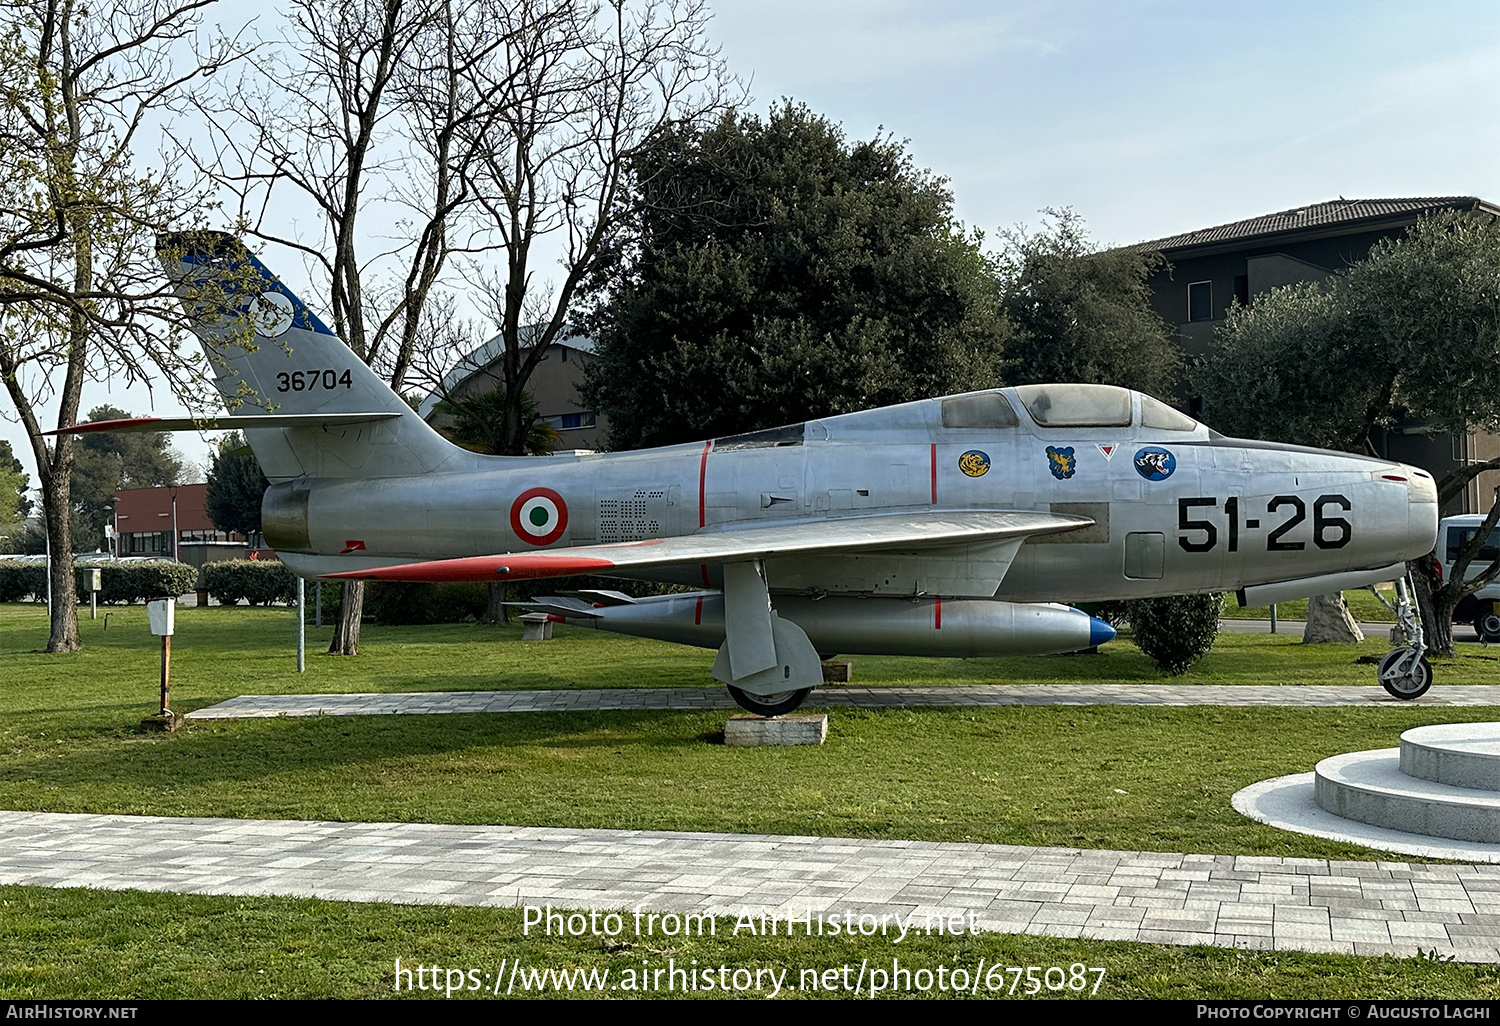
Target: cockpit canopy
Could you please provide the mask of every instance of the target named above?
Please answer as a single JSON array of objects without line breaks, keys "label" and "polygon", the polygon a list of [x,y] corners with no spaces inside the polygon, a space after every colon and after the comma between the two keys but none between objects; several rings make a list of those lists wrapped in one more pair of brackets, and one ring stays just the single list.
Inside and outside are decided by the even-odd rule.
[{"label": "cockpit canopy", "polygon": [[[1118,386],[1091,384],[1037,384],[1017,386],[1012,393],[1038,428],[1130,427],[1133,421],[1133,391]],[[975,428],[1002,429],[1019,427],[1019,417],[1001,390],[950,397],[942,401],[942,423],[945,428]],[[1200,426],[1197,422],[1148,395],[1141,394],[1141,427],[1171,431],[1195,431]]]}]

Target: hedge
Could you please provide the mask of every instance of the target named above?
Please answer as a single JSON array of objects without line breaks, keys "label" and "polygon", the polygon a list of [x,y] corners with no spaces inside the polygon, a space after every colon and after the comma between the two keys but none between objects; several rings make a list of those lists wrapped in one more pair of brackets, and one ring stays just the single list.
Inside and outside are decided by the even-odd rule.
[{"label": "hedge", "polygon": [[207,563],[202,569],[199,584],[223,604],[232,605],[244,599],[251,605],[294,602],[296,597],[296,576],[284,563],[272,560],[231,560]]},{"label": "hedge", "polygon": [[[105,603],[131,603],[164,596],[177,596],[194,590],[199,571],[190,565],[165,561],[142,561],[80,560],[75,565],[79,602],[88,601],[86,571],[96,568],[102,570],[99,600]],[[47,567],[43,564],[0,559],[0,602],[20,601],[28,597],[43,601],[47,592]]]}]

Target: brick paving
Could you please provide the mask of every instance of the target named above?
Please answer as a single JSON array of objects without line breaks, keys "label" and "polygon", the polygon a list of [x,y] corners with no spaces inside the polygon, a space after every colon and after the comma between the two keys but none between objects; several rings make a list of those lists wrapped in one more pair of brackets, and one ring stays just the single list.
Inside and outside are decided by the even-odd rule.
[{"label": "brick paving", "polygon": [[[917,687],[834,685],[818,688],[808,700],[807,708],[846,708],[1119,704],[1161,706],[1332,706],[1386,704],[1394,706],[1483,706],[1500,704],[1500,685],[1438,685],[1414,703],[1394,699],[1378,686],[1186,685],[1155,684],[1027,685],[985,684]],[[302,695],[245,695],[187,714],[192,719],[262,718],[288,716],[643,710],[707,710],[736,708],[725,688],[685,687]]]},{"label": "brick paving", "polygon": [[980,929],[1055,936],[1373,955],[1430,952],[1464,961],[1500,963],[1500,867],[1111,851],[894,840],[402,823],[348,823],[0,812],[0,883],[234,895],[295,895],[346,901],[489,906],[552,905],[556,907],[737,913],[914,915],[918,927],[930,916],[973,914]]}]

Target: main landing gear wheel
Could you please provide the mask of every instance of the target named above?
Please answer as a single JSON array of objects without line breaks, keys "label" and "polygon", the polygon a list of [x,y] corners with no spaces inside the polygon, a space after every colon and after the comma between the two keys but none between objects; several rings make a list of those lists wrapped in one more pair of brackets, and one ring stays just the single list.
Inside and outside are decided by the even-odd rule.
[{"label": "main landing gear wheel", "polygon": [[1418,698],[1430,688],[1432,681],[1432,668],[1424,655],[1413,658],[1414,653],[1411,648],[1394,649],[1384,657],[1379,665],[1378,676],[1381,684],[1387,692],[1397,699],[1410,700]]},{"label": "main landing gear wheel", "polygon": [[803,704],[813,689],[808,688],[760,696],[753,696],[731,685],[727,685],[730,695],[740,707],[753,714],[765,717],[773,717],[783,715],[791,712]]}]

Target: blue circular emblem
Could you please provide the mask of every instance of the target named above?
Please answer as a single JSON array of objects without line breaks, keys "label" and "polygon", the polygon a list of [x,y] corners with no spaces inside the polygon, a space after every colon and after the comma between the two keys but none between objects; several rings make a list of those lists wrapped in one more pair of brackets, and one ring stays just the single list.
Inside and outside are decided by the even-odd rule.
[{"label": "blue circular emblem", "polygon": [[971,450],[962,454],[958,460],[959,469],[968,477],[980,477],[987,473],[990,468],[991,462],[990,458],[985,452],[978,450]]},{"label": "blue circular emblem", "polygon": [[1176,469],[1176,457],[1168,450],[1154,446],[1147,446],[1137,451],[1134,457],[1134,465],[1138,473],[1147,480],[1158,481],[1168,479]]}]

